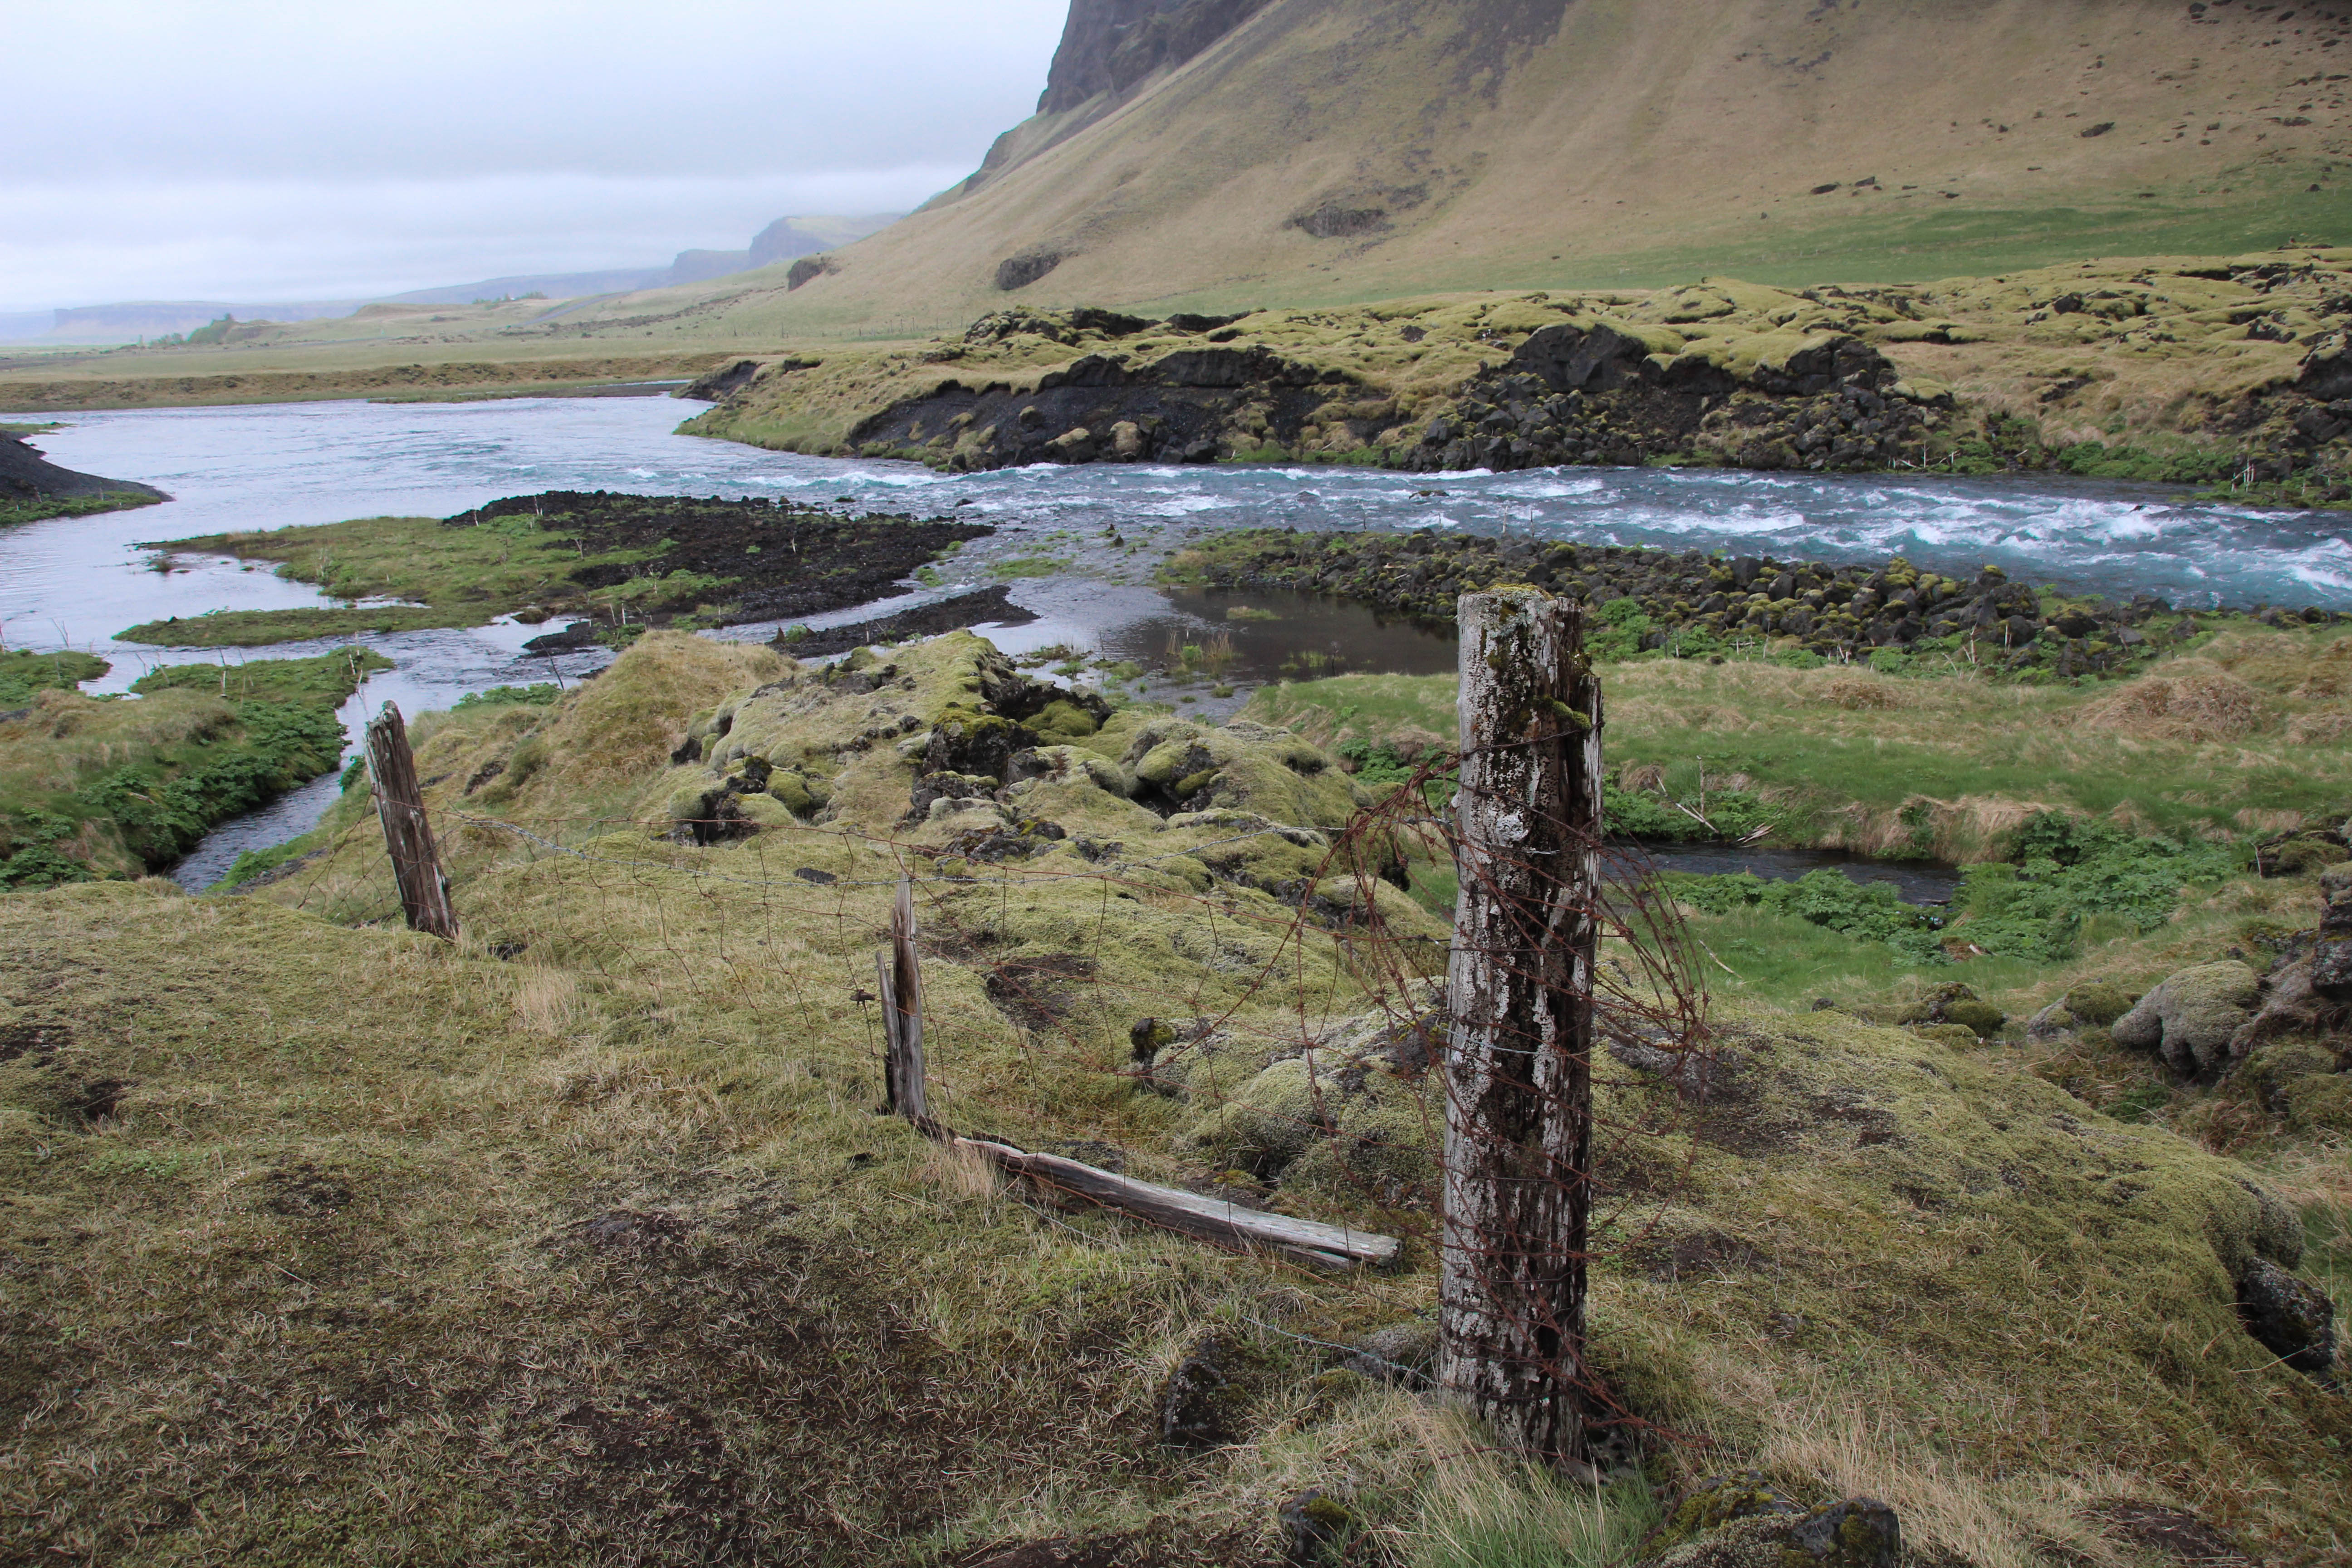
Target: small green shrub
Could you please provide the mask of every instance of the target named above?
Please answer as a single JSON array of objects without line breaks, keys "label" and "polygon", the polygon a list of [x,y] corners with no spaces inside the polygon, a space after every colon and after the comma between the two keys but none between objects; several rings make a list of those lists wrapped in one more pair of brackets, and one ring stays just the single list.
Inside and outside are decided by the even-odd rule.
[{"label": "small green shrub", "polygon": [[504,685],[462,695],[453,706],[453,712],[490,707],[519,705],[551,706],[561,698],[562,689],[559,684],[550,682],[521,686]]},{"label": "small green shrub", "polygon": [[1949,962],[1939,938],[1944,918],[1939,911],[1902,902],[1892,882],[1857,883],[1835,869],[1821,868],[1791,881],[1767,880],[1746,872],[1719,876],[1667,873],[1661,880],[1676,899],[1710,914],[1723,915],[1742,909],[1759,909],[1792,915],[1860,941],[1881,942],[1916,964],[1938,964]]}]

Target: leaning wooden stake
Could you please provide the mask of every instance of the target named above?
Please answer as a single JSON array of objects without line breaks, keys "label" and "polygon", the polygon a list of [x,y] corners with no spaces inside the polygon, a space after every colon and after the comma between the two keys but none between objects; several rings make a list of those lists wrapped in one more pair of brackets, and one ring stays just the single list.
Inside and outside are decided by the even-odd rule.
[{"label": "leaning wooden stake", "polygon": [[407,923],[412,929],[454,941],[459,932],[447,883],[425,810],[413,756],[400,711],[389,701],[366,729],[365,741],[377,805]]},{"label": "leaning wooden stake", "polygon": [[1024,1151],[997,1140],[950,1137],[952,1147],[975,1153],[1006,1173],[1026,1178],[1041,1188],[1128,1212],[1159,1226],[1231,1247],[1265,1248],[1318,1268],[1333,1270],[1394,1264],[1402,1247],[1397,1237],[1251,1209],[1231,1202],[1130,1178],[1054,1154]]},{"label": "leaning wooden stake", "polygon": [[915,946],[916,921],[909,881],[902,877],[892,912],[890,952],[877,956],[878,993],[884,1015],[886,1109],[920,1125],[927,1121],[926,1070],[922,1033],[922,985],[919,961]]},{"label": "leaning wooden stake", "polygon": [[1528,587],[1464,595],[1459,602],[1461,787],[1457,800],[1458,900],[1447,986],[1452,1026],[1445,1066],[1448,1095],[1441,1273],[1441,1379],[1524,1453],[1567,1460],[1581,1457],[1586,1279],[1597,847],[1601,823],[1601,694],[1582,652],[1581,608]]}]

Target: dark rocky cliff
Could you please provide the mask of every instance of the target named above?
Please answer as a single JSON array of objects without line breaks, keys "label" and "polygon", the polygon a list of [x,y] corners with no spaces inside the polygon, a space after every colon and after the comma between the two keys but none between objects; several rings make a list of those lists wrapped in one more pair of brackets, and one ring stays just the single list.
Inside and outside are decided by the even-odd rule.
[{"label": "dark rocky cliff", "polygon": [[1121,92],[1160,69],[1187,62],[1263,8],[1268,0],[1073,0],[1065,33],[1049,72],[1048,84],[1039,102],[1039,113],[1055,113],[1076,108],[1099,94]]}]

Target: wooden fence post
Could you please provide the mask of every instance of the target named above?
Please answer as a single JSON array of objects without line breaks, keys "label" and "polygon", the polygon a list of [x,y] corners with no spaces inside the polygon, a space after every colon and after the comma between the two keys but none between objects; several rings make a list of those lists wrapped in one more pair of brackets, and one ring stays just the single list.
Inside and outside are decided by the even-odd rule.
[{"label": "wooden fence post", "polygon": [[1447,1116],[1441,1268],[1441,1382],[1492,1424],[1505,1442],[1530,1455],[1570,1460],[1581,1458],[1591,1103],[1590,1061],[1601,789],[1601,691],[1582,652],[1582,608],[1531,588],[1508,588],[1459,599],[1461,786],[1457,800],[1458,900],[1448,979]]},{"label": "wooden fence post", "polygon": [[365,741],[376,804],[408,926],[455,942],[459,931],[448,888],[425,813],[403,718],[395,705],[388,701],[366,728]]},{"label": "wooden fence post", "polygon": [[885,1039],[886,1109],[920,1126],[928,1122],[925,1058],[922,1033],[922,986],[919,955],[915,948],[916,922],[909,881],[902,876],[892,913],[890,952],[877,955],[879,998],[882,1005]]}]

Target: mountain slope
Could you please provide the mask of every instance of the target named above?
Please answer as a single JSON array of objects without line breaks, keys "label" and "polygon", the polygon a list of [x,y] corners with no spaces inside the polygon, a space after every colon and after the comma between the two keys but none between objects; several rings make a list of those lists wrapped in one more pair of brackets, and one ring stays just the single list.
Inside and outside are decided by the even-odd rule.
[{"label": "mountain slope", "polygon": [[1670,7],[1624,0],[1078,0],[1039,116],[1003,138],[982,171],[907,221],[844,252],[805,288],[749,294],[721,308],[748,330],[809,333],[885,318],[950,321],[998,301],[1231,305],[1357,300],[1434,289],[1655,283],[1720,270],[1767,280],[1921,279],[2098,255],[2228,253],[2352,230],[2352,122],[2345,95],[2352,9],[2144,0],[1695,0]]}]

